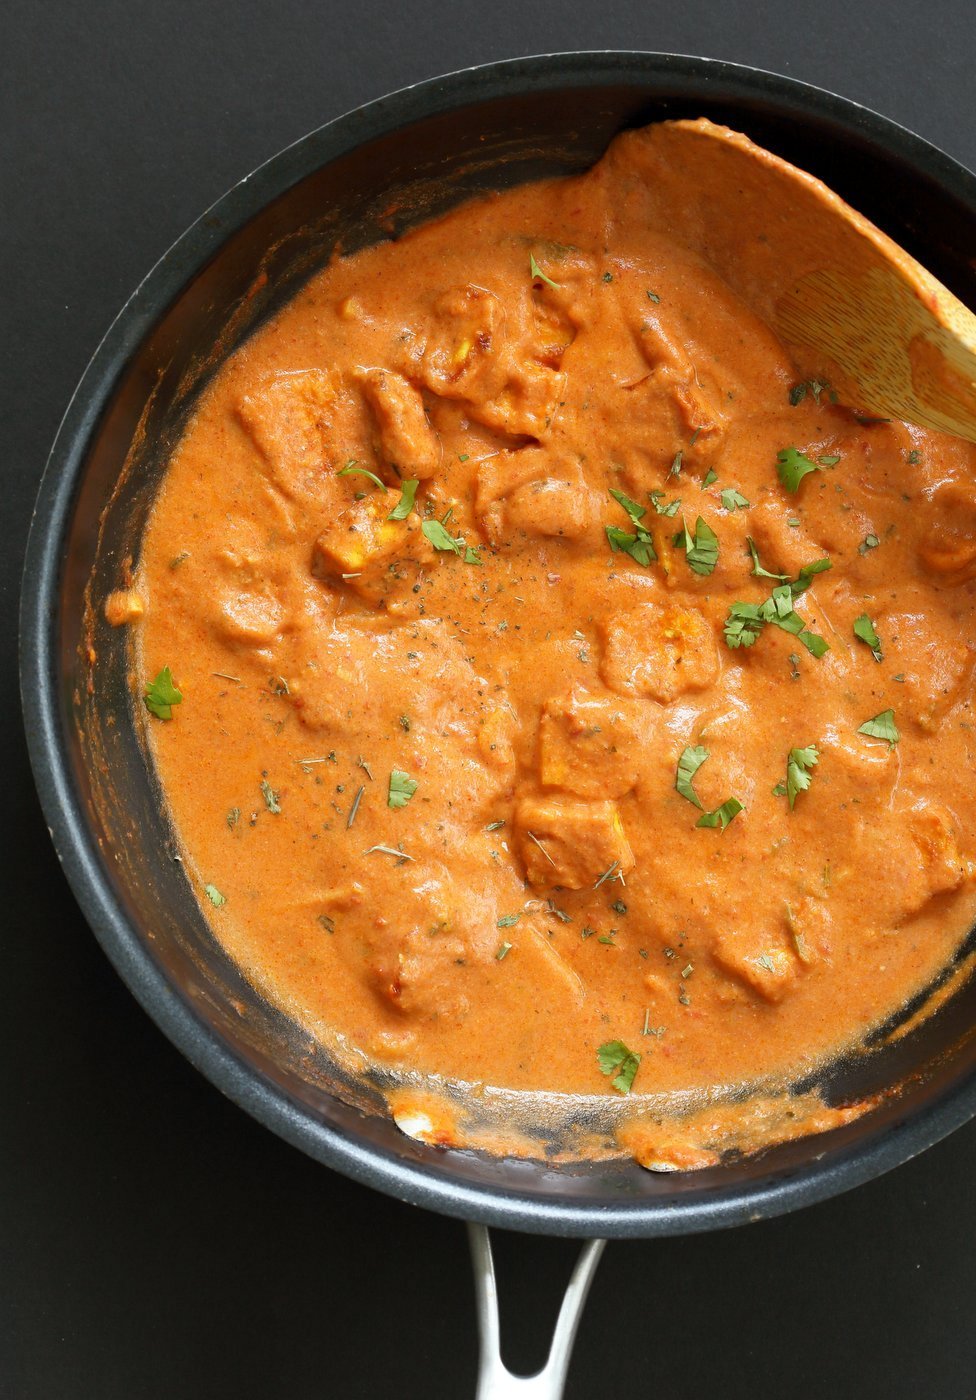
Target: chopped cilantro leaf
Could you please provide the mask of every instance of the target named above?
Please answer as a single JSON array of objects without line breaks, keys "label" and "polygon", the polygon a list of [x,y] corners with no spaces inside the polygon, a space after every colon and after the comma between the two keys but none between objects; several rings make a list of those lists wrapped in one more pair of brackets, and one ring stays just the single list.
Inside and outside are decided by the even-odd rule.
[{"label": "chopped cilantro leaf", "polygon": [[760,562],[757,548],[752,538],[747,536],[747,548],[752,558],[753,566],[752,572],[753,576],[765,577],[781,581],[785,581],[789,576],[785,574],[775,573],[765,569]]},{"label": "chopped cilantro leaf", "polygon": [[628,532],[617,526],[605,526],[606,535],[612,551],[626,553],[641,565],[646,567],[657,558],[652,536],[640,523],[647,510],[620,491],[611,489],[610,494],[626,512],[634,526],[634,532]]},{"label": "chopped cilantro leaf", "polygon": [[182,702],[183,696],[174,683],[170,668],[167,666],[162,668],[155,678],[148,685],[144,693],[144,700],[147,707],[153,715],[162,720],[172,720],[172,707]]},{"label": "chopped cilantro leaf", "polygon": [[653,291],[647,289],[646,294],[647,298],[656,304],[659,304],[661,299],[659,295]]},{"label": "chopped cilantro leaf", "polygon": [[674,543],[684,548],[687,562],[691,570],[701,575],[708,575],[712,573],[718,560],[719,550],[718,538],[707,523],[699,516],[696,521],[694,537],[689,531],[686,524],[682,518],[682,528],[675,537]]},{"label": "chopped cilantro leaf", "polygon": [[881,662],[883,658],[880,640],[871,619],[867,613],[863,613],[853,622],[853,631],[855,636],[869,646],[876,661]]},{"label": "chopped cilantro leaf", "polygon": [[[774,587],[769,598],[760,604],[735,603],[731,605],[724,627],[724,635],[727,645],[732,649],[753,644],[764,626],[769,623],[795,636],[817,659],[830,649],[825,639],[807,629],[802,618],[793,608],[794,598],[806,591],[815,575],[832,566],[830,560],[825,558],[802,567],[798,579],[790,583],[781,583]],[[748,540],[755,567],[761,569],[753,542]],[[776,578],[781,577],[762,570],[764,576]]]},{"label": "chopped cilantro leaf", "polygon": [[605,1042],[596,1050],[600,1072],[608,1077],[613,1076],[611,1083],[621,1094],[629,1094],[641,1060],[641,1055],[631,1051],[621,1040]]},{"label": "chopped cilantro leaf", "polygon": [[223,905],[227,902],[226,898],[214,884],[205,884],[205,892],[208,898],[214,907],[219,907]]},{"label": "chopped cilantro leaf", "polygon": [[558,290],[562,286],[546,275],[539,266],[534,257],[534,255],[530,254],[530,273],[533,280],[540,280],[552,288]]},{"label": "chopped cilantro leaf", "polygon": [[731,604],[724,628],[725,641],[730,648],[748,647],[754,644],[765,623],[760,604],[738,603]]},{"label": "chopped cilantro leaf", "polygon": [[712,828],[720,827],[722,833],[739,813],[744,810],[743,804],[734,797],[730,797],[720,807],[709,813],[703,813],[696,823],[696,827]]},{"label": "chopped cilantro leaf", "polygon": [[900,734],[895,723],[893,709],[889,708],[883,711],[860,726],[857,732],[867,736],[885,740],[892,746],[900,740]]},{"label": "chopped cilantro leaf", "polygon": [[442,523],[435,520],[424,520],[421,526],[422,532],[437,551],[450,552],[460,556],[463,548],[463,541],[452,537]]},{"label": "chopped cilantro leaf", "polygon": [[703,805],[693,787],[693,780],[697,771],[709,757],[709,750],[702,746],[689,746],[683,752],[678,760],[675,784],[675,790],[701,810]]},{"label": "chopped cilantro leaf", "polygon": [[401,496],[399,501],[386,519],[390,520],[403,520],[407,518],[414,507],[416,494],[420,480],[410,479],[401,482]]},{"label": "chopped cilantro leaf", "polygon": [[658,515],[673,518],[680,507],[680,498],[675,498],[666,504],[661,504],[665,495],[664,491],[657,489],[649,492],[648,494],[654,509]]},{"label": "chopped cilantro leaf", "polygon": [[356,474],[360,474],[365,476],[376,486],[385,493],[388,489],[385,483],[373,472],[357,464],[355,460],[350,460],[345,467],[339,470],[336,474],[338,476],[347,476]]},{"label": "chopped cilantro leaf", "polygon": [[502,916],[497,920],[496,925],[499,929],[511,927],[519,922],[521,916],[520,912]]},{"label": "chopped cilantro leaf", "polygon": [[798,406],[804,399],[808,392],[819,406],[821,396],[826,390],[831,403],[837,403],[837,395],[828,382],[815,379],[811,379],[793,385],[789,391],[789,402],[791,406]]},{"label": "chopped cilantro leaf", "polygon": [[858,552],[862,557],[870,550],[878,547],[880,542],[878,536],[870,532],[858,547]]},{"label": "chopped cilantro leaf", "polygon": [[260,784],[260,789],[264,798],[266,806],[269,812],[273,814],[280,814],[281,809],[279,801],[279,795],[270,785],[267,780],[262,780]]},{"label": "chopped cilantro leaf", "polygon": [[750,502],[739,492],[734,488],[726,488],[721,491],[720,496],[723,508],[731,513],[738,509],[746,509],[750,507]]},{"label": "chopped cilantro leaf", "polygon": [[800,567],[798,578],[790,586],[793,597],[797,597],[809,588],[815,575],[830,569],[832,566],[829,558],[825,557]]},{"label": "chopped cilantro leaf", "polygon": [[404,808],[417,790],[418,783],[401,770],[393,769],[390,775],[388,793],[388,806],[393,809]]},{"label": "chopped cilantro leaf", "polygon": [[777,469],[780,480],[787,490],[794,493],[798,490],[803,477],[809,473],[818,470],[818,464],[792,446],[779,451],[777,458]]},{"label": "chopped cilantro leaf", "polygon": [[798,793],[809,789],[812,779],[812,770],[819,760],[819,752],[815,746],[810,745],[804,748],[792,748],[789,753],[787,764],[787,775],[786,784],[782,791],[788,797],[790,810],[793,810]]},{"label": "chopped cilantro leaf", "polygon": [[630,533],[618,527],[605,526],[606,534],[612,551],[627,553],[640,564],[646,567],[657,558],[651,537],[646,531]]},{"label": "chopped cilantro leaf", "polygon": [[641,506],[620,490],[610,488],[609,493],[627,513],[634,524],[638,524],[646,513],[646,508]]},{"label": "chopped cilantro leaf", "polygon": [[713,468],[710,468],[703,479],[701,490],[704,490],[718,480],[718,476]]}]

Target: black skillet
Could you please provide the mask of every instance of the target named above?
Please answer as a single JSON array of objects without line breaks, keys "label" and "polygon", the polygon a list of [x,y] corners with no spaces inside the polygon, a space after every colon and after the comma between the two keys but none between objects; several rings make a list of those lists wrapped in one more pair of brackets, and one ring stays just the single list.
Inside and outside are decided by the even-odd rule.
[{"label": "black skillet", "polygon": [[[823,179],[921,261],[965,303],[976,306],[976,177],[901,127],[846,100],[778,76],[700,58],[613,52],[536,57],[462,71],[373,102],[306,136],[230,191],[168,251],[129,300],[94,355],[65,414],[41,485],[27,553],[22,606],[22,685],[27,733],[37,785],[59,857],[80,904],[108,956],[146,1011],[208,1078],[255,1117],[318,1160],[396,1197],[474,1222],[542,1233],[609,1238],[702,1231],[770,1216],[832,1196],[898,1165],[968,1120],[976,1110],[976,979],[965,979],[935,1013],[902,1035],[896,1021],[878,1030],[866,1052],[836,1063],[819,1080],[828,1101],[879,1094],[879,1108],[843,1128],[688,1175],[659,1176],[624,1162],[564,1166],[434,1150],[402,1135],[383,1111],[377,1087],[348,1080],[309,1037],[250,988],[213,940],[182,872],[133,715],[124,636],[86,608],[86,588],[98,600],[117,585],[124,559],[137,559],[141,532],[167,459],[208,379],[224,357],[295,292],[338,244],[348,251],[386,237],[479,191],[588,167],[619,129],[668,117],[704,115],[732,126]],[[479,1393],[502,1394],[505,1379],[497,1373]],[[99,655],[90,690],[87,646]],[[586,1268],[577,1280],[576,1304],[585,1296]],[[489,1264],[484,1237],[477,1236],[480,1263]]]}]

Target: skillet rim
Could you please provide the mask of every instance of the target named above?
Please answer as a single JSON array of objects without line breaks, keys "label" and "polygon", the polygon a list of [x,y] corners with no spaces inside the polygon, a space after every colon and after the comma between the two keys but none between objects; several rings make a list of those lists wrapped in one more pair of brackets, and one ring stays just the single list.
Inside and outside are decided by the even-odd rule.
[{"label": "skillet rim", "polygon": [[636,1237],[693,1233],[775,1216],[834,1196],[904,1163],[976,1115],[976,1072],[964,1076],[929,1104],[911,1111],[862,1142],[830,1155],[826,1141],[804,1166],[697,1199],[670,1198],[596,1206],[558,1197],[528,1197],[518,1191],[448,1179],[440,1153],[427,1168],[322,1122],[243,1061],[179,996],[116,901],[72,781],[61,722],[57,633],[61,564],[90,439],[125,367],[155,324],[184,287],[244,224],[308,174],[367,142],[423,119],[467,105],[537,89],[683,80],[692,96],[715,84],[730,102],[762,100],[802,121],[815,117],[831,120],[931,178],[976,215],[976,176],[938,148],[887,118],[826,90],[756,68],[707,58],[642,51],[599,50],[537,55],[470,67],[409,86],[360,106],[301,137],[233,186],[195,221],[159,259],[115,317],[93,354],[64,413],[39,486],[25,560],[21,601],[21,689],[26,735],[36,785],[53,844],[75,898],[106,955],[144,1010],[183,1054],[221,1091],[283,1139],[362,1184],[445,1214],[510,1229],[569,1236]]}]

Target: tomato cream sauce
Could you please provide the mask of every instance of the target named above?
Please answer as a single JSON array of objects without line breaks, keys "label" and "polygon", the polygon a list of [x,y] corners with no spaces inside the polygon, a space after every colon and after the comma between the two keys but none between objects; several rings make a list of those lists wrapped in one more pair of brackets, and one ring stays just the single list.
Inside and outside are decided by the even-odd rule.
[{"label": "tomato cream sauce", "polygon": [[215,937],[273,1001],[368,1064],[509,1090],[639,1098],[804,1075],[891,1015],[945,966],[974,922],[973,709],[976,448],[899,422],[864,422],[819,381],[802,384],[784,348],[704,261],[674,240],[651,210],[682,199],[681,170],[658,170],[653,208],[644,170],[655,129],[622,135],[590,173],[475,200],[399,239],[335,260],[219,370],[169,466],[145,538],[132,601],[114,599],[115,618],[134,627],[139,693],[166,666],[183,696],[168,721],[146,714],[161,787]]}]

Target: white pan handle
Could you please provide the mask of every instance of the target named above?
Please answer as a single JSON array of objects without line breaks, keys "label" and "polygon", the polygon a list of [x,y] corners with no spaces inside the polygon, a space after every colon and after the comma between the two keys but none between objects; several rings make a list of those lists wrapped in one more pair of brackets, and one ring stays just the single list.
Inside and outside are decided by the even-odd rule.
[{"label": "white pan handle", "polygon": [[480,1360],[476,1400],[561,1400],[574,1341],[589,1289],[606,1242],[602,1240],[587,1241],[583,1247],[567,1287],[557,1321],[547,1361],[543,1369],[531,1377],[516,1376],[505,1367],[501,1359],[497,1291],[490,1237],[487,1227],[469,1223],[468,1230],[473,1263],[480,1342]]}]

